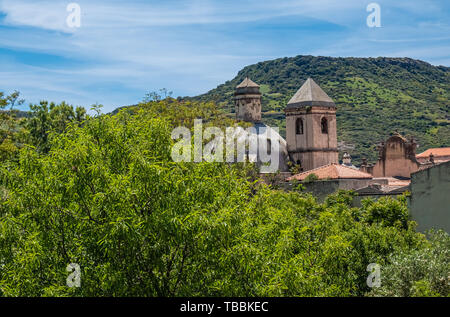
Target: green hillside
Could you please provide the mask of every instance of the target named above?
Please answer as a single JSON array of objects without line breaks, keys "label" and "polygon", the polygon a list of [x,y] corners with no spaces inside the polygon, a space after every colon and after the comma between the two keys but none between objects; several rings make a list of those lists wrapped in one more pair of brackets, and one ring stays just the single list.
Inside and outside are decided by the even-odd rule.
[{"label": "green hillside", "polygon": [[263,121],[273,126],[279,126],[283,136],[285,132],[284,109],[288,101],[308,77],[312,77],[338,105],[337,117],[338,123],[338,137],[341,149],[348,149],[356,162],[360,162],[362,157],[368,157],[372,162],[377,159],[376,144],[395,131],[415,137],[419,144],[418,153],[430,147],[450,146],[450,67],[434,66],[422,61],[405,58],[343,58],[298,56],[291,58],[282,58],[245,67],[235,78],[203,95],[193,98],[202,101],[215,101],[227,112],[234,112],[233,99],[234,88],[247,76],[260,85],[263,96]]}]

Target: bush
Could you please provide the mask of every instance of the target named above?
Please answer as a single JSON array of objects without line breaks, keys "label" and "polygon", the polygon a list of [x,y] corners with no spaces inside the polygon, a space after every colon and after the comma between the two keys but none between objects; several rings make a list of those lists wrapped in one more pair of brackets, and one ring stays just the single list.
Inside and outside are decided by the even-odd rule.
[{"label": "bush", "polygon": [[305,178],[303,182],[306,183],[311,183],[316,181],[320,179],[319,178],[316,174],[312,173],[310,174]]}]

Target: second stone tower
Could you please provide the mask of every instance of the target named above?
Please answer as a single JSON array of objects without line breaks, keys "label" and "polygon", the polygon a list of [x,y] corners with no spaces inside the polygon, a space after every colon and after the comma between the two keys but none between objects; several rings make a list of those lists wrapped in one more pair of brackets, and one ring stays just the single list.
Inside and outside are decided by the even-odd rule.
[{"label": "second stone tower", "polygon": [[234,99],[235,103],[236,118],[238,121],[255,122],[261,122],[261,94],[258,85],[248,78],[245,78],[241,84],[236,87],[235,95]]}]

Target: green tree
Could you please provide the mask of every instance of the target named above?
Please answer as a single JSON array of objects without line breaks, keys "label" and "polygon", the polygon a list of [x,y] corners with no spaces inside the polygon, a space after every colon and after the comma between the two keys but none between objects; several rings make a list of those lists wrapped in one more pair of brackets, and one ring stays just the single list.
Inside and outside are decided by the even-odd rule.
[{"label": "green tree", "polygon": [[375,289],[368,294],[371,296],[399,296],[403,297],[408,296],[423,297],[450,296],[450,237],[445,231],[431,231],[429,234],[430,241],[418,249],[408,250],[404,250],[396,254],[392,254],[388,265],[382,268],[381,273],[382,283],[380,288]]},{"label": "green tree", "polygon": [[20,93],[17,90],[6,97],[3,92],[0,92],[0,162],[3,162],[7,160],[11,159],[17,155],[20,141],[20,124],[16,117],[16,112],[14,108],[16,106],[20,106],[24,102],[20,97]]},{"label": "green tree", "polygon": [[[423,235],[416,232],[414,223],[402,217],[407,204],[404,199],[388,199],[358,208],[352,208],[353,193],[342,192],[329,196],[324,203],[319,203],[311,194],[274,190],[255,179],[251,165],[215,163],[174,163],[171,158],[171,129],[183,122],[191,128],[194,119],[210,114],[208,122],[216,120],[214,105],[197,103],[191,104],[166,99],[123,110],[119,114],[88,117],[82,125],[70,121],[63,132],[48,139],[48,154],[28,147],[21,149],[19,161],[0,167],[0,181],[9,192],[0,199],[0,295],[7,296],[363,296],[371,291],[366,285],[367,267],[370,263],[397,267],[396,256],[426,249],[430,244]],[[66,287],[67,266],[77,262],[81,268],[81,288]],[[423,276],[419,276],[412,295],[424,293]],[[448,291],[432,288],[433,292],[446,297]],[[179,111],[189,113],[189,108],[197,114],[183,118]],[[389,215],[385,222],[382,214]]]},{"label": "green tree", "polygon": [[39,105],[30,105],[31,115],[27,121],[25,126],[29,133],[30,138],[29,143],[35,146],[37,150],[45,153],[49,151],[50,148],[49,137],[52,132],[58,134],[63,133],[69,124],[74,122],[81,124],[86,118],[86,110],[81,107],[74,107],[63,102],[61,104],[49,103],[46,101],[41,101]]}]

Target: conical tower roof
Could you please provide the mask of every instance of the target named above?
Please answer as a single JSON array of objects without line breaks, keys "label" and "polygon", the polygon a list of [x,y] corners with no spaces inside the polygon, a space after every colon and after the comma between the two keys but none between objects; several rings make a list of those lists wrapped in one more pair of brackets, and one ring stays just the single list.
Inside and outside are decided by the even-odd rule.
[{"label": "conical tower roof", "polygon": [[259,88],[260,86],[247,77],[246,77],[241,84],[240,84],[235,88],[246,88],[250,87]]},{"label": "conical tower roof", "polygon": [[308,78],[302,86],[291,99],[288,103],[287,108],[296,108],[306,106],[315,106],[336,107],[335,103],[321,88],[312,78]]}]

